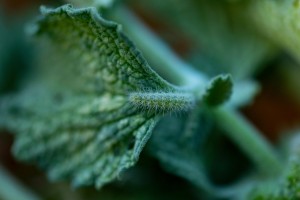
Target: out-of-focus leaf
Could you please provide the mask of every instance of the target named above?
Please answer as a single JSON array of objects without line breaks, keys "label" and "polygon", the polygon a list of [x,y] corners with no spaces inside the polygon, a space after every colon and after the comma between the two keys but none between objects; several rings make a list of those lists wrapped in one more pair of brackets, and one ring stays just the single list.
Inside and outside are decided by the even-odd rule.
[{"label": "out-of-focus leaf", "polygon": [[235,83],[233,89],[231,98],[227,105],[235,107],[241,107],[250,104],[253,100],[255,96],[259,93],[260,89],[260,88],[259,84],[254,81],[248,80],[244,81],[239,81]]},{"label": "out-of-focus leaf", "polygon": [[294,133],[295,135],[291,137],[289,141],[286,146],[287,146],[287,158],[285,162],[285,168],[280,177],[275,178],[271,180],[257,182],[254,186],[254,188],[249,195],[249,199],[262,200],[271,200],[269,199],[276,200],[295,200],[300,198],[300,141],[300,137],[299,133]]},{"label": "out-of-focus leaf", "polygon": [[[41,8],[43,15],[32,29],[35,34],[43,38],[47,53],[43,56],[45,65],[38,73],[39,77],[21,93],[2,100],[0,108],[1,117],[0,124],[16,133],[16,141],[13,148],[15,156],[20,159],[34,162],[48,171],[49,177],[54,180],[59,179],[71,180],[74,186],[89,185],[93,184],[99,187],[113,180],[125,169],[134,165],[137,161],[140,153],[151,134],[153,128],[160,114],[160,109],[165,109],[165,102],[169,107],[178,106],[178,101],[173,93],[182,92],[158,76],[149,66],[140,53],[121,31],[120,25],[106,21],[99,16],[94,8],[74,9],[68,5],[53,9]],[[158,109],[153,112],[141,110],[132,102],[132,95],[141,94],[142,103]],[[162,98],[150,98],[147,92],[168,93]]]},{"label": "out-of-focus leaf", "polygon": [[[75,91],[90,93],[100,93],[104,91],[108,91],[112,93],[127,95],[132,91],[147,89],[152,90],[175,91],[174,87],[158,76],[149,66],[141,54],[121,31],[121,26],[115,23],[102,19],[94,8],[78,9],[73,9],[71,6],[67,5],[53,10],[42,8],[43,17],[37,21],[36,26],[32,29],[36,35],[41,36],[47,42],[47,52],[50,60],[44,60],[43,77],[55,84],[54,80],[59,83],[53,86],[60,87],[66,86]],[[54,65],[49,69],[50,63]],[[61,85],[62,82],[67,85]]]},{"label": "out-of-focus leaf", "polygon": [[[147,147],[151,155],[158,159],[165,170],[171,173],[187,180],[195,186],[203,191],[211,197],[225,198],[232,199],[241,194],[241,192],[243,196],[249,187],[248,182],[237,181],[237,179],[230,181],[236,181],[238,182],[225,185],[221,184],[217,184],[211,179],[212,173],[218,172],[218,175],[228,176],[226,173],[230,172],[229,168],[232,169],[232,165],[235,165],[243,160],[246,164],[247,162],[240,153],[236,153],[237,158],[232,158],[232,152],[237,150],[227,149],[220,150],[220,144],[222,143],[220,137],[211,137],[214,132],[213,120],[206,110],[199,108],[189,112],[186,116],[176,117],[165,117],[161,120],[153,131],[153,135]],[[233,167],[238,171],[234,171],[235,175],[238,173],[240,179],[242,165],[237,166],[239,167]],[[221,148],[229,148],[223,143]],[[228,157],[230,161],[228,162]]]},{"label": "out-of-focus leaf", "polygon": [[149,150],[151,154],[159,160],[164,168],[171,173],[186,179],[198,187],[208,191],[212,192],[213,188],[208,181],[201,158],[201,147],[206,135],[209,131],[211,127],[211,122],[207,116],[203,114],[200,109],[195,109],[187,114],[187,116],[177,117],[165,117],[159,122],[149,143]]},{"label": "out-of-focus leaf", "polygon": [[300,2],[296,0],[275,1],[264,0],[260,1],[253,1],[249,2],[247,9],[244,10],[248,15],[250,22],[254,22],[254,26],[261,31],[262,34],[269,38],[275,43],[288,51],[299,61],[300,47],[300,41],[299,37],[300,31],[299,25],[300,15],[299,8],[300,10]]},{"label": "out-of-focus leaf", "polygon": [[269,58],[273,51],[272,45],[255,30],[251,23],[248,23],[246,19],[243,15],[244,5],[249,1],[243,1],[236,3],[230,3],[217,1],[197,0],[188,0],[184,2],[176,0],[168,0],[164,1],[142,1],[141,6],[149,11],[149,7],[157,12],[161,20],[167,20],[167,23],[171,23],[175,27],[179,27],[181,31],[189,36],[195,43],[197,47],[207,60],[214,64],[214,74],[221,73],[231,73],[235,79],[242,79],[250,76],[255,72],[262,62]]}]

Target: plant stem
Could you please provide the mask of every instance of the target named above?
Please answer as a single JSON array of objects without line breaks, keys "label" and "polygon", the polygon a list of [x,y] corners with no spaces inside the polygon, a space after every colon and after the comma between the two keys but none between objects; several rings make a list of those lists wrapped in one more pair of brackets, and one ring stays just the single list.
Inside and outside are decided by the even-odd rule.
[{"label": "plant stem", "polygon": [[229,137],[249,156],[259,169],[262,172],[266,175],[276,175],[281,171],[282,167],[276,154],[271,146],[258,130],[247,120],[238,112],[232,108],[226,107],[220,107],[222,108],[212,109],[215,118],[217,122],[226,132]]},{"label": "plant stem", "polygon": [[[152,32],[131,13],[128,9],[121,7],[115,11],[112,17],[118,22],[122,24],[126,27],[126,33],[133,38],[137,45],[143,52],[147,58],[158,66],[160,66],[158,70],[167,75],[169,79],[174,80],[180,84],[184,84],[188,87],[193,88],[193,91],[200,90],[206,85],[208,79],[206,76],[195,70],[175,55],[170,48],[166,45]],[[246,153],[263,173],[267,175],[273,175],[282,169],[279,159],[271,146],[258,130],[257,130],[244,118],[236,110],[223,107],[223,108],[212,109],[217,123],[222,126],[229,137]]]},{"label": "plant stem", "polygon": [[0,167],[0,199],[9,200],[39,200],[40,198],[38,197],[30,191],[24,186],[20,183],[7,171],[1,166]]}]

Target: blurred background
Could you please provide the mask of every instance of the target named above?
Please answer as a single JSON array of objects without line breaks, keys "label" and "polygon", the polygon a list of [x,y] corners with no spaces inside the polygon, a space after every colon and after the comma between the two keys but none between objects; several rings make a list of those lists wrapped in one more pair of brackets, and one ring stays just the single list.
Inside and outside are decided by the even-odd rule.
[{"label": "blurred background", "polygon": [[[5,130],[0,130],[0,164],[20,182],[43,199],[51,200],[62,199],[78,200],[89,199],[133,199],[141,200],[164,199],[213,199],[183,179],[169,173],[162,168],[158,161],[149,154],[147,150],[143,152],[137,166],[124,173],[120,179],[98,191],[93,188],[72,189],[67,182],[52,183],[48,181],[45,174],[39,169],[29,164],[19,162],[12,157],[11,148],[13,141],[12,135]],[[260,91],[250,104],[241,108],[241,112],[261,131],[270,142],[277,144],[279,140],[286,132],[298,128],[300,120],[300,69],[296,61],[287,53],[283,50],[276,50],[275,56],[271,56],[256,65],[261,67],[257,70],[253,70],[249,64],[247,74],[261,85]],[[0,5],[0,95],[4,95],[17,92],[31,72],[38,54],[30,38],[26,33],[26,25],[38,15],[40,5],[50,5],[55,6],[62,5],[63,1],[13,0],[1,0]],[[212,57],[210,50],[206,51],[206,41],[211,44],[210,38],[195,42],[189,34],[181,29],[182,23],[177,26],[167,18],[162,18],[163,14],[172,16],[172,11],[162,14],[163,6],[157,6],[154,2],[152,7],[145,1],[131,0],[126,3],[135,14],[168,44],[177,54],[188,62],[211,74],[222,72],[236,71],[242,80],[246,76],[235,67],[234,69],[217,67],[215,71],[211,70],[212,66],[245,65],[248,63],[232,63],[221,57],[217,59]],[[228,139],[222,133],[219,129],[212,124],[210,130],[215,134],[210,134],[202,148],[206,149],[205,157],[211,178],[215,184],[220,185],[230,184],[249,171],[252,167],[250,162],[244,154]],[[222,163],[222,168],[218,167],[218,163]]]}]

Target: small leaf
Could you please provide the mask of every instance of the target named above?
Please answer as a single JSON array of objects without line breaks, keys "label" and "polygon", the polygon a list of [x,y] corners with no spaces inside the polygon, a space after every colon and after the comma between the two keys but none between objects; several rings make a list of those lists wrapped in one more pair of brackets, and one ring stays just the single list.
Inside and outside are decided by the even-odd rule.
[{"label": "small leaf", "polygon": [[219,75],[211,80],[203,96],[203,100],[207,105],[212,106],[216,106],[221,104],[228,100],[230,98],[232,91],[233,83],[230,75]]},{"label": "small leaf", "polygon": [[[40,36],[42,43],[40,52],[43,53],[37,79],[18,95],[8,97],[0,102],[0,123],[16,133],[16,141],[13,148],[13,152],[17,158],[37,163],[41,167],[47,170],[49,177],[54,180],[60,179],[71,180],[74,186],[89,185],[95,184],[98,188],[116,178],[123,170],[132,166],[137,162],[139,155],[148,139],[161,113],[159,110],[169,111],[166,107],[172,108],[174,104],[179,111],[178,101],[172,93],[177,94],[183,92],[168,83],[156,74],[149,66],[141,54],[127,37],[122,34],[120,25],[103,20],[94,8],[75,9],[68,5],[53,9],[42,8],[43,15],[38,21],[34,29],[36,35]],[[132,97],[141,92],[169,93],[161,102],[156,99],[150,103],[143,99],[143,103],[149,106],[144,110],[132,103]],[[159,112],[147,112],[150,107],[155,107]],[[187,106],[181,103],[182,109],[186,109]],[[168,103],[167,107],[164,102]]]}]

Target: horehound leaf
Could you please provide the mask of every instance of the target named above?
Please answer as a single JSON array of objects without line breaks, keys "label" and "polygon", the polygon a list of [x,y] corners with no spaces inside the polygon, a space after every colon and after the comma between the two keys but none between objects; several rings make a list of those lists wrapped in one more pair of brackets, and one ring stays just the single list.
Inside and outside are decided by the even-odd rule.
[{"label": "horehound leaf", "polygon": [[49,9],[42,7],[43,16],[37,23],[34,29],[36,35],[46,35],[47,48],[47,52],[46,56],[51,57],[54,53],[53,63],[48,64],[50,60],[45,60],[46,66],[43,72],[47,77],[51,76],[52,83],[53,79],[58,82],[57,86],[62,88],[61,82],[63,82],[74,90],[87,93],[100,93],[103,91],[107,91],[124,95],[128,95],[132,91],[144,91],[149,90],[154,91],[163,91],[174,92],[176,89],[161,78],[151,69],[141,54],[127,37],[121,32],[121,26],[113,22],[107,21],[100,17],[95,8],[78,9],[74,9],[69,4],[56,9]]},{"label": "horehound leaf", "polygon": [[[34,29],[34,33],[42,38],[44,47],[47,54],[43,55],[45,67],[41,67],[38,80],[18,95],[9,97],[2,101],[0,108],[1,115],[0,122],[16,133],[16,141],[13,148],[15,154],[19,159],[35,162],[48,171],[49,177],[54,180],[59,179],[71,180],[74,186],[89,185],[95,184],[98,188],[116,178],[122,170],[132,166],[137,162],[140,153],[151,134],[153,128],[161,113],[169,111],[173,103],[177,111],[188,107],[184,102],[190,105],[193,101],[191,97],[165,81],[152,70],[140,53],[121,31],[121,27],[115,23],[106,21],[99,16],[95,8],[75,9],[68,5],[54,9],[42,8],[43,16],[38,20]],[[132,97],[140,93],[140,104],[146,104],[141,110]],[[158,97],[149,98],[154,92]],[[151,103],[147,103],[147,99],[151,99]]]},{"label": "horehound leaf", "polygon": [[2,107],[10,108],[9,114],[6,118],[6,125],[11,127],[11,130],[16,132],[16,141],[13,148],[13,152],[19,159],[29,161],[36,162],[43,168],[47,170],[50,178],[54,180],[59,179],[71,179],[74,186],[87,185],[94,184],[99,187],[115,178],[122,170],[135,164],[144,145],[150,136],[153,128],[157,119],[152,115],[147,115],[142,113],[138,113],[131,105],[127,103],[126,97],[107,93],[100,95],[81,95],[56,91],[52,92],[48,88],[46,94],[44,87],[40,89],[34,88],[26,91],[15,99],[8,99],[5,105],[2,101]]}]

